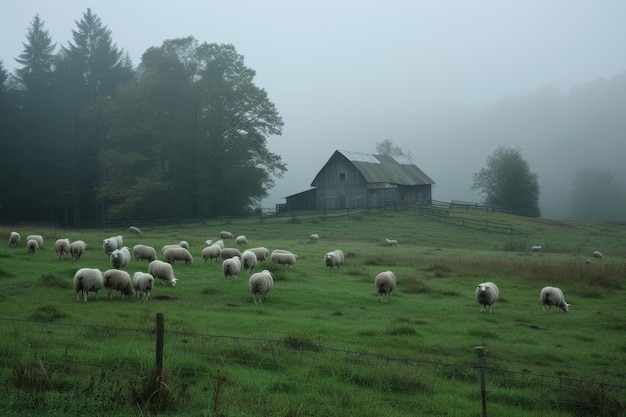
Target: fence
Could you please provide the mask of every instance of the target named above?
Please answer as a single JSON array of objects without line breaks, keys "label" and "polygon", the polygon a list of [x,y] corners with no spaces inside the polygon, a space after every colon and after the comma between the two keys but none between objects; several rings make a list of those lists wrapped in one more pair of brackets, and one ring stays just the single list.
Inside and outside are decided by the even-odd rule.
[{"label": "fence", "polygon": [[5,319],[0,319],[0,344],[3,394],[0,398],[0,412],[4,415],[20,414],[26,411],[40,415],[121,415],[171,412],[189,415],[304,415],[311,416],[342,415],[378,416],[383,415],[492,416],[626,416],[626,386],[491,368],[483,349],[468,353],[466,364],[453,364],[410,358],[393,358],[369,352],[350,351],[317,345],[305,338],[287,338],[280,340],[258,339],[194,333],[164,329],[162,319],[156,328],[125,328]]},{"label": "fence", "polygon": [[416,214],[439,219],[445,222],[457,225],[462,227],[503,232],[511,234],[515,232],[513,225],[509,223],[490,220],[479,220],[450,214],[452,209],[461,207],[466,209],[479,210],[493,211],[492,206],[484,205],[480,205],[476,203],[467,203],[461,204],[453,202],[449,203],[434,200],[429,204],[424,204],[415,206],[415,210]]}]

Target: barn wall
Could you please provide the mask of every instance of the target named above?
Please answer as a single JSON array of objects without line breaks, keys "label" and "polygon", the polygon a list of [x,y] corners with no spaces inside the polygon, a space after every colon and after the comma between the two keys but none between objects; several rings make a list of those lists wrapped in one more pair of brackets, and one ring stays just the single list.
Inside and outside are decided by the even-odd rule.
[{"label": "barn wall", "polygon": [[347,160],[343,156],[335,155],[318,174],[315,185],[317,186],[317,208],[321,209],[350,208],[358,208],[367,206],[367,185],[363,177],[357,169]]}]

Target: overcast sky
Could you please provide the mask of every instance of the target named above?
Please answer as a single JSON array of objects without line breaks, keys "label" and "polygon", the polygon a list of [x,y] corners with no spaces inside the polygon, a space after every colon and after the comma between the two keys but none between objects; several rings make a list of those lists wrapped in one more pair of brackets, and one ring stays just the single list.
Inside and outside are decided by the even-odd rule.
[{"label": "overcast sky", "polygon": [[[477,146],[467,146],[468,137],[452,138],[439,132],[506,96],[530,94],[549,87],[565,92],[575,86],[623,73],[626,69],[626,0],[469,0],[343,1],[339,0],[157,1],[12,0],[3,4],[0,19],[0,59],[12,70],[34,16],[38,13],[56,44],[66,46],[76,25],[88,7],[108,26],[118,47],[128,51],[136,66],[146,48],[160,45],[164,40],[192,35],[201,42],[233,44],[249,66],[257,72],[256,85],[265,89],[285,122],[282,136],[269,138],[268,148],[281,156],[288,170],[262,205],[267,208],[284,201],[285,196],[305,190],[336,148],[375,154],[376,143],[388,138],[413,156],[414,162],[436,181],[433,198],[441,200],[461,199],[478,200],[477,194],[468,192],[472,173],[479,170],[494,147],[492,143],[480,147],[479,138],[471,138]],[[504,145],[519,146],[524,154],[524,144],[503,142]]]}]

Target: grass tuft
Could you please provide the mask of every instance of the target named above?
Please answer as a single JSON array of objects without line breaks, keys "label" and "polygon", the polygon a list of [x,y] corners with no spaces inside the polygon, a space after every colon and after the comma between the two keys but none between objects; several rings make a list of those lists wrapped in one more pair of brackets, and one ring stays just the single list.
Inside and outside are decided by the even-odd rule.
[{"label": "grass tuft", "polygon": [[67,316],[54,306],[46,305],[38,308],[30,315],[30,319],[41,321],[52,321],[64,318]]}]

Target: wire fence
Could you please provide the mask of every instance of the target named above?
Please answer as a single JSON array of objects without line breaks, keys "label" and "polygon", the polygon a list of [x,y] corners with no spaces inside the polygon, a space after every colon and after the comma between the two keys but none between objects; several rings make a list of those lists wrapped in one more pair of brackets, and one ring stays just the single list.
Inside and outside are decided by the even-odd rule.
[{"label": "wire fence", "polygon": [[481,363],[473,352],[466,363],[454,364],[411,358],[395,358],[373,353],[344,350],[318,345],[306,338],[292,337],[279,340],[248,338],[186,332],[155,327],[129,328],[9,319],[0,319],[0,355],[1,377],[0,414],[17,415],[26,411],[41,415],[144,415],[169,412],[173,414],[222,416],[227,415],[349,415],[372,416],[388,415],[487,416],[626,416],[626,386],[500,369]]}]

